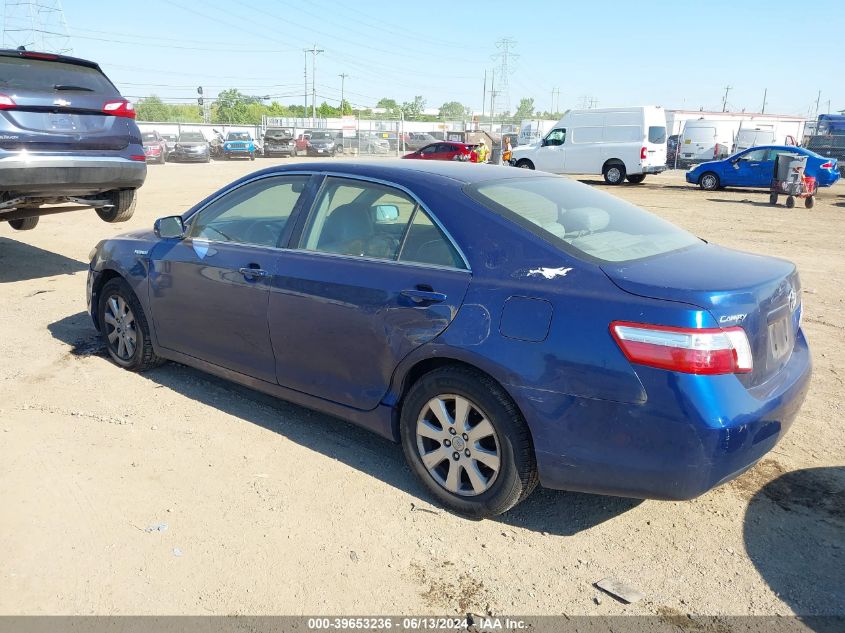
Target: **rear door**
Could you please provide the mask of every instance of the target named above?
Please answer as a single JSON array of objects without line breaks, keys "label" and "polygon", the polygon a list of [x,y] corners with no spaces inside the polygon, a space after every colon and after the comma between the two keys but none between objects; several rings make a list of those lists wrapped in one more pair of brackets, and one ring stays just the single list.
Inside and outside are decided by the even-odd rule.
[{"label": "rear door", "polygon": [[60,57],[46,59],[13,55],[0,55],[0,92],[7,104],[0,112],[0,148],[10,150],[46,151],[81,150],[124,150],[131,142],[140,143],[134,123],[134,112],[114,86],[97,67],[66,62]]},{"label": "rear door", "polygon": [[280,254],[270,294],[269,321],[278,382],[283,386],[362,410],[375,409],[386,393],[395,368],[408,353],[436,337],[450,324],[462,302],[471,277],[463,258],[445,234],[409,194],[401,189],[363,180],[330,177],[325,180],[296,246]]}]

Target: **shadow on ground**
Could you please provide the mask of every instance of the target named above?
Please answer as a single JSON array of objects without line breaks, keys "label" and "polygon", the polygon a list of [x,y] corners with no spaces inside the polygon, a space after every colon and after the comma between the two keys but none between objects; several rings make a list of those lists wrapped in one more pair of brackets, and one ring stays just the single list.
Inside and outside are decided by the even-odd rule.
[{"label": "shadow on ground", "polygon": [[[417,511],[434,502],[406,465],[399,445],[345,421],[298,406],[175,363],[168,364],[140,375],[157,384],[173,390],[186,397],[282,435],[288,439],[353,467],[412,495],[418,499]],[[540,532],[568,536],[588,529],[620,515],[642,502],[637,500],[538,489],[532,496],[510,512],[497,518],[502,523]],[[70,346],[72,355],[102,357],[104,363],[110,363],[105,347],[86,313],[82,312],[52,323],[48,327],[53,337]],[[122,371],[114,365],[114,371]]]},{"label": "shadow on ground", "polygon": [[845,467],[826,467],[800,470],[786,473],[771,481],[756,493],[749,503],[744,522],[744,538],[748,555],[769,587],[813,630],[823,633],[836,630],[828,627],[842,624],[845,620],[834,621],[817,616],[845,616]]},{"label": "shadow on ground", "polygon": [[29,280],[82,271],[88,268],[86,264],[80,261],[11,239],[0,237],[0,283],[6,283]]},{"label": "shadow on ground", "polygon": [[[776,205],[772,205],[766,200],[756,201],[758,200],[744,199],[738,200],[734,199],[712,198],[706,199],[711,202],[721,203],[744,204],[762,207],[776,208],[779,207],[786,209],[785,203],[782,201]],[[799,200],[797,206],[803,206],[803,203]]]}]

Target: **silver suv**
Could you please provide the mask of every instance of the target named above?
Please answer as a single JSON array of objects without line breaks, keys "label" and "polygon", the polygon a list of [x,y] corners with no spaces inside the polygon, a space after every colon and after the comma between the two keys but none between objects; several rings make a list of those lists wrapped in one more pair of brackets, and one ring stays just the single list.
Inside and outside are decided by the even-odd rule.
[{"label": "silver suv", "polygon": [[144,182],[146,175],[145,155],[132,104],[124,99],[95,62],[70,57],[21,49],[0,51],[0,221],[6,221],[17,230],[34,229],[40,216],[67,211],[93,208],[105,222],[121,222],[130,219],[135,208],[136,191]]}]

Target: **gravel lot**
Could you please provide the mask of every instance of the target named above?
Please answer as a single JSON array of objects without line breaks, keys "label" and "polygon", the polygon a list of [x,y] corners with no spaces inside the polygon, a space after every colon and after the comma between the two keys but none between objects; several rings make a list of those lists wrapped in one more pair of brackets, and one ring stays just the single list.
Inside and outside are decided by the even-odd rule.
[{"label": "gravel lot", "polygon": [[[655,614],[688,629],[691,614],[845,614],[845,446],[842,427],[845,371],[845,251],[845,183],[822,191],[813,210],[769,207],[765,191],[704,191],[685,185],[681,171],[648,178],[644,184],[611,190],[715,243],[797,261],[804,283],[805,325],[816,367],[810,394],[793,429],[767,458],[740,479],[688,503],[642,501],[538,490],[531,499],[498,520],[468,521],[435,507],[405,465],[399,447],[343,422],[232,385],[173,363],[143,375],[124,372],[106,359],[85,310],[86,256],[97,240],[151,224],[156,217],[181,212],[224,183],[277,160],[151,167],[132,221],[110,226],[88,211],[44,217],[34,232],[16,232],[0,224],[0,614],[452,614]],[[592,587],[605,576],[629,581],[647,597],[626,606]]]}]

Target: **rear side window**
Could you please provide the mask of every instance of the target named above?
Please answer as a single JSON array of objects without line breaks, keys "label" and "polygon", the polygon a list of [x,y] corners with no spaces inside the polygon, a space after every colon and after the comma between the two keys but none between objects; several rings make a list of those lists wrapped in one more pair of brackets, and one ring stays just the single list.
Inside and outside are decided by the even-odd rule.
[{"label": "rear side window", "polygon": [[111,96],[119,93],[102,72],[93,68],[67,63],[26,58],[0,56],[0,89],[52,91],[61,86],[80,88],[84,91],[90,91]]},{"label": "rear side window", "polygon": [[648,129],[648,139],[649,143],[662,144],[666,142],[666,126],[650,126]]},{"label": "rear side window", "polygon": [[511,220],[565,251],[589,260],[601,262],[624,262],[660,254],[694,245],[701,241],[696,237],[646,211],[608,194],[562,177],[532,177],[509,179],[469,186],[464,189],[468,195],[494,212]]}]

